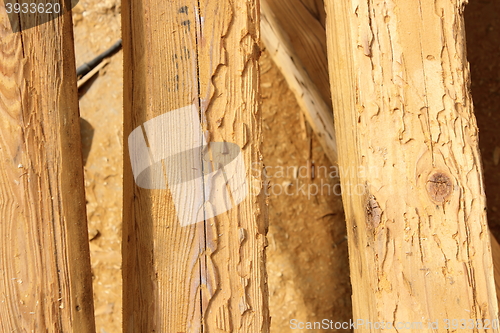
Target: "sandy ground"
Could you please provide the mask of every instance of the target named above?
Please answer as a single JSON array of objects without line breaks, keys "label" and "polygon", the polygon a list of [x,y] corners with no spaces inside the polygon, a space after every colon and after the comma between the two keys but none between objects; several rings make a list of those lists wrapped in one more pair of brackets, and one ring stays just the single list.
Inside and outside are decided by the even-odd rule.
[{"label": "sandy ground", "polygon": [[[87,201],[88,219],[97,331],[101,333],[110,333],[121,332],[121,232],[122,210],[122,124],[123,120],[122,107],[122,51],[110,58],[111,62],[96,76],[80,89],[80,106],[83,150],[85,166],[85,186]],[[108,48],[121,37],[119,1],[89,1],[83,0],[73,9],[76,58],[77,66],[92,59]]]},{"label": "sandy ground", "polygon": [[[282,75],[267,55],[264,51],[261,61],[264,141],[263,154],[269,180],[269,213],[270,219],[268,257],[267,265],[269,277],[271,324],[271,332],[290,332],[290,319],[302,321],[320,321],[325,318],[337,321],[348,321],[351,317],[350,285],[345,224],[336,169],[328,161],[321,147],[300,115],[300,110]],[[314,161],[315,175],[309,174],[307,165]]]},{"label": "sandy ground", "polygon": [[[332,168],[315,138],[300,115],[300,111],[286,83],[265,51],[261,59],[264,142],[263,155],[270,179],[269,200],[270,219],[268,257],[270,300],[273,333],[290,332],[289,321],[295,319],[302,321],[317,321],[325,318],[337,321],[348,321],[351,317],[351,302],[345,226],[337,178],[331,177]],[[97,333],[121,333],[121,277],[122,151],[122,53],[118,52],[100,72],[81,89],[80,104],[85,169],[90,248],[92,257]],[[500,236],[500,177],[497,171],[500,160],[500,145],[498,136],[500,71],[500,23],[497,19],[500,13],[500,3],[492,1],[474,1],[466,9],[468,46],[473,81],[472,88],[480,132],[480,141],[486,178],[489,221],[496,236]],[[120,38],[120,2],[115,0],[81,0],[73,11],[77,66],[105,50]],[[314,178],[307,170],[307,165],[314,162],[316,171]]]}]

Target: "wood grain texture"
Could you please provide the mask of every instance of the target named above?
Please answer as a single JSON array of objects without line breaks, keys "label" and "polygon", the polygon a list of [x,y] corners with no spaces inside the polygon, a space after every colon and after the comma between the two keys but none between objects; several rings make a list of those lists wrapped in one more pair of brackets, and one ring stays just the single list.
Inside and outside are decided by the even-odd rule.
[{"label": "wood grain texture", "polygon": [[[280,69],[297,100],[305,117],[316,134],[323,149],[332,163],[337,163],[337,147],[333,122],[333,112],[331,107],[330,98],[324,95],[329,95],[330,88],[328,80],[326,46],[326,35],[325,30],[300,1],[285,2],[276,0],[266,0],[261,3],[261,19],[262,39],[273,60]],[[297,39],[306,41],[310,44],[316,44],[320,50],[292,42]],[[297,22],[296,17],[302,18],[296,26],[288,22]]]},{"label": "wood grain texture", "polygon": [[[124,124],[125,141],[124,174],[124,234],[123,253],[124,331],[129,332],[268,332],[269,322],[267,306],[267,280],[264,265],[267,227],[265,205],[260,172],[252,172],[252,168],[261,170],[261,116],[259,106],[259,74],[258,69],[259,9],[253,0],[193,1],[124,0],[122,6],[124,58],[125,111]],[[202,130],[197,134],[196,126],[186,123],[165,123],[161,132],[173,129],[179,133],[178,140],[160,142],[160,149],[174,151],[188,139],[205,136],[208,142],[235,142],[241,149],[245,165],[245,172],[249,194],[243,202],[224,213],[195,224],[181,226],[180,221],[190,212],[198,208],[193,197],[188,194],[183,201],[187,208],[181,211],[177,209],[172,185],[167,189],[146,189],[135,186],[127,137],[136,128],[157,117],[194,104]],[[184,164],[174,165],[162,161],[169,183],[180,179]],[[228,186],[224,182],[217,184],[204,183],[202,187],[221,186],[222,190]],[[160,181],[152,180],[152,187],[161,187]],[[146,129],[148,140],[153,135]],[[150,141],[148,149],[156,149]]]},{"label": "wood grain texture", "polygon": [[[95,332],[93,313],[92,290],[84,189],[83,184],[83,170],[71,14],[67,13],[49,22],[18,33],[13,33],[3,2],[0,7],[0,236],[0,332]],[[27,18],[20,15],[17,23],[25,27]],[[65,1],[65,9],[70,9],[70,1]]]},{"label": "wood grain texture", "polygon": [[[438,332],[445,332],[444,319],[496,319],[498,312],[493,275],[490,241],[487,225],[482,171],[478,146],[478,132],[469,89],[470,78],[464,43],[463,1],[426,1],[401,0],[390,2],[368,1],[364,2],[327,0],[326,4],[327,14],[327,37],[336,133],[339,144],[339,162],[349,242],[354,318],[375,322],[422,322],[423,328],[410,331],[431,331],[427,324],[439,320]],[[360,331],[379,331],[365,326]]]},{"label": "wood grain texture", "polygon": [[[324,1],[322,0],[300,0],[300,1],[308,11],[322,26],[324,28],[326,24],[326,14],[324,6]],[[324,41],[324,45],[326,45],[326,37],[325,35]],[[327,96],[330,97],[330,95]]]}]

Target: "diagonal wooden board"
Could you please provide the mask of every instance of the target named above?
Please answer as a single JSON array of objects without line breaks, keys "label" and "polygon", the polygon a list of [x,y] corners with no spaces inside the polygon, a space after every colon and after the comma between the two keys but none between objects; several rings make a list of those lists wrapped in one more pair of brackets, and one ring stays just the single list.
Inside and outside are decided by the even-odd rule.
[{"label": "diagonal wooden board", "polygon": [[261,4],[261,21],[262,39],[269,53],[282,72],[304,115],[316,134],[323,149],[332,163],[337,163],[337,146],[330,98],[328,98],[329,92],[326,52],[326,37],[324,27],[311,14],[299,0],[284,1],[276,0],[263,0]]}]

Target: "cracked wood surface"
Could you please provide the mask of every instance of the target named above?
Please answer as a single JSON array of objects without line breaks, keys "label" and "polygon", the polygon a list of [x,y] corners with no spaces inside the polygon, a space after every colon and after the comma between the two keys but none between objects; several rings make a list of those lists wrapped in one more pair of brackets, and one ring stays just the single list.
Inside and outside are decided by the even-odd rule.
[{"label": "cracked wood surface", "polygon": [[[258,7],[253,0],[195,1],[160,1],[150,0],[134,1],[124,0],[122,10],[124,57],[124,133],[125,137],[124,178],[124,234],[123,253],[124,331],[129,332],[268,332],[269,324],[267,305],[267,279],[264,267],[267,225],[261,179],[251,172],[252,168],[262,169],[261,146],[261,117],[258,97],[259,83],[258,60],[259,16]],[[170,190],[144,189],[136,186],[132,174],[127,138],[132,130],[155,117],[192,104],[196,105],[204,134],[209,142],[234,142],[240,147],[243,155],[249,196],[236,207],[220,215],[192,225],[181,226]],[[176,124],[182,133],[191,129],[184,124]]]},{"label": "cracked wood surface", "polygon": [[[427,323],[438,321],[438,331],[446,332],[444,319],[497,319],[498,307],[495,290],[489,233],[486,222],[486,207],[478,142],[478,132],[469,89],[469,70],[466,58],[463,19],[464,1],[458,1],[345,1],[327,0],[326,4],[327,14],[327,34],[330,74],[338,143],[344,205],[348,230],[354,317],[375,322],[422,322],[424,331],[431,331]],[[341,170],[360,170],[345,174]],[[372,331],[366,327],[360,327],[360,331]]]},{"label": "cracked wood surface", "polygon": [[[72,25],[69,1],[65,1],[64,15],[53,20],[21,32],[13,33],[4,5],[0,5],[0,232],[2,240],[0,244],[0,332],[95,332],[92,296],[92,288],[83,179],[83,173]],[[24,26],[34,25],[31,19],[20,14],[14,24]]]}]

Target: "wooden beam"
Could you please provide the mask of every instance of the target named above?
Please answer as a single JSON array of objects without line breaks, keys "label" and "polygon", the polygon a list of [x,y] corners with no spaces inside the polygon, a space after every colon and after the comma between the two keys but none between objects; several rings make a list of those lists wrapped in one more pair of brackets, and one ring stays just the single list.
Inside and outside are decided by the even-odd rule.
[{"label": "wooden beam", "polygon": [[302,3],[298,0],[283,1],[279,0],[264,0],[261,4],[261,19],[262,39],[273,60],[281,70],[305,117],[315,132],[322,147],[332,164],[337,162],[337,149],[331,104],[328,95],[329,89],[326,52],[325,31],[318,20],[313,17]]},{"label": "wooden beam", "polygon": [[125,136],[124,193],[124,232],[123,255],[124,331],[129,332],[255,332],[268,332],[269,324],[264,250],[267,230],[261,174],[261,115],[259,107],[259,73],[258,68],[259,12],[254,0],[206,2],[144,0],[136,1],[123,0],[122,18],[125,73],[124,132]]},{"label": "wooden beam", "polygon": [[[324,16],[324,7],[317,8],[323,2],[319,0],[289,0],[285,1],[275,0],[261,0],[261,12],[268,20],[261,19],[261,23],[269,22],[273,28],[275,34],[280,38],[279,42],[285,49],[293,51],[296,56],[293,60],[302,59],[300,60],[308,59],[302,62],[303,67],[310,77],[311,80],[328,107],[331,108],[331,96],[329,88],[329,82],[325,28],[321,21]],[[263,31],[262,36],[267,48],[266,39],[272,37]],[[272,49],[281,46],[276,44],[269,44],[274,46]]]},{"label": "wooden beam", "polygon": [[17,13],[11,26],[4,4],[0,5],[0,237],[0,332],[95,332],[92,296],[92,286],[87,228],[78,104],[70,0],[62,4],[65,14],[36,27],[35,17]]},{"label": "wooden beam", "polygon": [[[388,3],[326,0],[327,36],[336,132],[339,145],[339,162],[344,205],[348,230],[354,314],[355,319],[376,322],[421,322],[423,327],[415,327],[409,331],[447,331],[445,319],[483,320],[497,319],[498,309],[495,288],[478,141],[478,133],[468,86],[470,78],[466,59],[463,16],[465,1],[423,2],[404,0]],[[360,325],[359,331],[380,331]],[[437,321],[437,329],[431,329]]]}]

